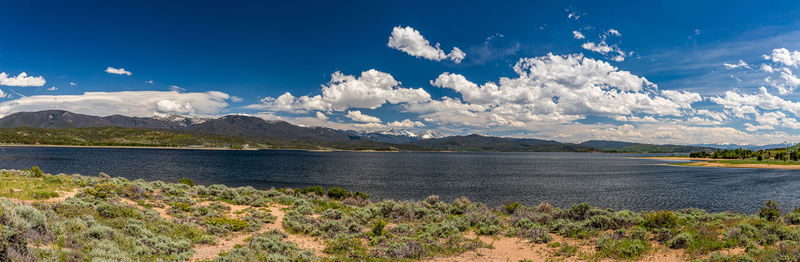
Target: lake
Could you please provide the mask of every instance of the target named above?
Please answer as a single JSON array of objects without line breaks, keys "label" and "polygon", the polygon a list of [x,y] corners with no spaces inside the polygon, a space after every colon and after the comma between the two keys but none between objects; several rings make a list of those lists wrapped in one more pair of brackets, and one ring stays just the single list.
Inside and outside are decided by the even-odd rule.
[{"label": "lake", "polygon": [[636,159],[640,154],[566,153],[460,153],[438,152],[319,152],[276,150],[244,151],[209,150],[81,148],[15,147],[0,147],[0,169],[22,169],[37,165],[49,173],[96,175],[101,172],[130,179],[161,180],[175,183],[181,178],[191,178],[199,185],[223,184],[231,186],[251,186],[262,189],[274,187],[336,186],[368,193],[375,199],[419,200],[434,194],[449,201],[461,196],[492,205],[515,201],[531,206],[545,201],[561,208],[583,202],[605,208],[641,210],[695,208],[717,211],[755,212],[767,200],[775,200],[787,208],[800,204],[800,174],[795,170],[772,170],[669,166],[669,160]]}]

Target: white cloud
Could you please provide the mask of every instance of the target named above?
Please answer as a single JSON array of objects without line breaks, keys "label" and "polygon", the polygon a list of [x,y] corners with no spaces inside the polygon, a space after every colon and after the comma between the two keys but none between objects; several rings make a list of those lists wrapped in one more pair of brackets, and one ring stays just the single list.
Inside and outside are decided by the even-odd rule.
[{"label": "white cloud", "polygon": [[702,110],[698,110],[694,113],[697,115],[700,115],[708,117],[717,121],[720,121],[727,120],[727,114],[723,112],[713,112],[706,109],[700,109]]},{"label": "white cloud", "polygon": [[400,128],[408,128],[423,127],[426,125],[425,124],[419,121],[413,121],[409,119],[405,119],[402,121],[395,121],[387,123],[387,126],[391,127]]},{"label": "white cloud", "polygon": [[599,43],[595,44],[594,42],[587,42],[582,45],[584,49],[603,54],[606,54],[614,50],[614,48],[606,44],[604,40]]},{"label": "white cloud", "polygon": [[129,76],[133,74],[131,72],[124,69],[125,68],[120,68],[106,67],[108,68],[104,71],[111,74],[123,75],[127,75]]},{"label": "white cloud", "polygon": [[774,68],[771,66],[766,64],[762,64],[761,69],[766,72],[771,73],[775,72],[774,71]]},{"label": "white cloud", "polygon": [[577,31],[572,31],[574,39],[585,39],[585,37],[581,32]]},{"label": "white cloud", "polygon": [[785,48],[780,48],[776,49],[773,49],[771,55],[764,55],[764,58],[773,62],[785,65],[786,66],[797,67],[800,63],[800,51],[795,50],[791,51]]},{"label": "white cloud", "polygon": [[320,120],[327,120],[329,119],[328,116],[323,113],[319,111],[317,111],[316,114],[316,118]]},{"label": "white cloud", "polygon": [[69,85],[72,86],[77,86],[77,84],[73,82],[69,82]]},{"label": "white cloud", "polygon": [[475,84],[459,74],[444,73],[431,82],[432,86],[451,89],[459,93],[462,100],[447,97],[423,103],[410,103],[404,106],[406,111],[421,114],[421,118],[428,122],[466,126],[531,126],[525,123],[548,122],[565,122],[581,119],[588,115],[625,116],[636,113],[678,116],[683,114],[682,109],[691,109],[691,104],[701,100],[699,94],[690,92],[664,91],[660,97],[657,91],[657,86],[646,79],[621,70],[603,61],[586,58],[579,54],[562,56],[549,54],[546,56],[521,59],[514,67],[517,78],[500,78],[499,82],[488,82],[482,85]]},{"label": "white cloud", "polygon": [[730,127],[698,126],[673,123],[648,123],[635,125],[625,124],[619,126],[570,124],[546,126],[536,132],[538,135],[562,141],[610,140],[660,144],[694,144],[717,143],[746,144],[760,144],[758,145],[781,143],[787,141],[796,141],[796,136],[781,132],[761,133],[750,133]]},{"label": "white cloud", "polygon": [[673,90],[662,90],[660,93],[671,100],[682,108],[691,108],[691,104],[697,102],[702,101],[701,96],[697,93],[685,91],[682,92]]},{"label": "white cloud", "polygon": [[652,123],[659,122],[659,120],[651,116],[638,117],[636,116],[617,116],[613,118],[618,121],[627,122],[639,122]]},{"label": "white cloud", "polygon": [[366,123],[380,123],[381,121],[379,118],[372,116],[364,114],[357,110],[355,111],[347,111],[346,117],[349,118],[354,121]]},{"label": "white cloud", "polygon": [[27,87],[28,86],[44,86],[46,80],[41,76],[28,76],[27,73],[23,72],[16,76],[10,76],[3,71],[0,75],[0,85],[7,86]]},{"label": "white cloud", "polygon": [[359,77],[335,72],[332,76],[330,82],[322,86],[322,95],[296,97],[288,92],[276,98],[269,97],[262,99],[261,104],[250,105],[246,108],[257,109],[263,109],[273,111],[302,112],[309,111],[343,111],[349,108],[364,108],[375,109],[388,102],[392,104],[427,101],[431,99],[430,94],[421,88],[417,89],[400,87],[401,83],[395,80],[390,74],[371,69],[362,73]]},{"label": "white cloud", "polygon": [[51,88],[47,88],[48,91],[55,91],[58,89],[54,86],[49,87]]},{"label": "white cloud", "polygon": [[746,114],[758,113],[755,109],[756,107],[765,110],[783,110],[791,113],[796,116],[800,116],[800,103],[789,101],[769,93],[765,87],[761,87],[759,93],[753,94],[740,94],[733,91],[726,91],[723,96],[711,97],[709,100],[733,111],[737,117],[744,118],[745,113]]},{"label": "white cloud", "polygon": [[582,44],[582,48],[594,52],[599,53],[603,55],[611,55],[611,59],[615,61],[620,62],[624,61],[629,54],[619,48],[615,45],[608,45],[605,40],[601,40],[599,43],[591,42],[587,42]]},{"label": "white cloud", "polygon": [[189,102],[184,103],[186,104],[181,104],[172,100],[162,100],[157,103],[157,111],[161,113],[174,114],[185,114],[193,112],[193,108]]},{"label": "white cloud", "polygon": [[449,59],[458,65],[465,57],[466,55],[459,47],[454,47],[452,51],[448,54],[443,51],[438,43],[434,46],[431,46],[430,42],[423,37],[419,31],[409,26],[403,27],[398,26],[393,28],[391,35],[387,44],[391,48],[402,51],[415,57],[421,57],[429,60],[438,61]]},{"label": "white cloud", "polygon": [[726,63],[723,64],[724,67],[728,69],[745,68],[750,69],[751,67],[747,63],[740,59],[739,59],[738,63],[734,64]]},{"label": "white cloud", "polygon": [[109,115],[116,114],[145,117],[161,111],[170,111],[175,114],[181,112],[191,115],[206,115],[211,116],[219,114],[228,106],[229,95],[222,92],[214,91],[191,93],[182,93],[170,91],[124,91],[122,92],[86,92],[80,95],[43,95],[29,96],[6,101],[0,103],[0,115],[4,116],[16,112],[58,109],[78,113],[94,115]]},{"label": "white cloud", "polygon": [[607,33],[615,36],[619,36],[617,37],[621,36],[621,34],[618,30],[614,29],[610,29],[606,32],[609,32]]},{"label": "white cloud", "polygon": [[144,82],[147,84],[152,84],[155,82],[152,80],[148,80]]}]

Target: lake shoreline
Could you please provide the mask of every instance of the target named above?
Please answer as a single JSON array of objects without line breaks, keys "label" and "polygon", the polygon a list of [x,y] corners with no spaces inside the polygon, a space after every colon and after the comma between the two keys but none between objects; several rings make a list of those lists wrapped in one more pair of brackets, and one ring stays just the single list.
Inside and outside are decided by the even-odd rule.
[{"label": "lake shoreline", "polygon": [[680,163],[674,163],[668,165],[681,166],[709,167],[720,168],[743,168],[766,169],[782,169],[793,170],[800,169],[800,165],[789,165],[767,164],[745,164],[723,163],[703,161],[702,162]]}]

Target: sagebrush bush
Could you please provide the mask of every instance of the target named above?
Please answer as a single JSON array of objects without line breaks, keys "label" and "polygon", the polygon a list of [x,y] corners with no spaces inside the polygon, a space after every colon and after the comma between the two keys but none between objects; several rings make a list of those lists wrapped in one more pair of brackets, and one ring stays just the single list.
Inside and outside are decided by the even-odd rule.
[{"label": "sagebrush bush", "polygon": [[645,214],[644,219],[643,225],[649,228],[672,228],[678,225],[679,218],[671,211],[657,211],[655,212],[650,212]]}]

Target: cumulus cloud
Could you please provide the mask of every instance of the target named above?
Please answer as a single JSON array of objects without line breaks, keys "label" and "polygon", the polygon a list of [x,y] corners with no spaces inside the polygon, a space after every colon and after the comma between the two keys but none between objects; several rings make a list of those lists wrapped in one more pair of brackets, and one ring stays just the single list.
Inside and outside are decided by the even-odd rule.
[{"label": "cumulus cloud", "polygon": [[800,51],[795,50],[791,51],[785,48],[776,48],[778,49],[773,49],[771,55],[764,55],[764,58],[773,62],[786,66],[797,67],[800,63]]},{"label": "cumulus cloud", "polygon": [[41,95],[22,97],[0,103],[0,115],[4,116],[16,112],[56,109],[65,110],[77,113],[96,115],[109,115],[116,114],[146,117],[158,112],[167,113],[181,113],[189,115],[207,115],[211,116],[219,114],[228,106],[229,95],[225,93],[216,91],[189,93],[182,93],[171,91],[125,91],[121,92],[88,92],[78,95]]},{"label": "cumulus cloud", "polygon": [[48,91],[55,91],[58,89],[54,86],[49,87],[51,88],[47,88]]},{"label": "cumulus cloud", "polygon": [[497,82],[489,82],[479,85],[468,80],[462,75],[450,73],[443,73],[430,82],[432,86],[454,90],[461,95],[461,99],[444,97],[440,100],[434,100],[423,103],[410,103],[405,106],[406,111],[422,114],[421,118],[425,121],[458,125],[489,126],[511,126],[522,127],[532,123],[545,121],[558,122],[566,122],[581,119],[588,115],[625,116],[637,113],[645,114],[678,116],[683,114],[682,110],[691,110],[691,104],[701,100],[699,94],[690,92],[664,91],[660,96],[656,85],[646,79],[618,69],[606,62],[585,57],[579,54],[561,56],[549,54],[545,56],[520,59],[514,67],[517,78],[502,78]]},{"label": "cumulus cloud", "polygon": [[572,31],[573,35],[573,38],[576,39],[585,39],[585,37],[581,32],[577,31]]},{"label": "cumulus cloud", "polygon": [[796,140],[795,136],[782,132],[775,131],[768,133],[750,133],[731,127],[725,127],[688,125],[679,123],[659,123],[625,124],[617,126],[601,125],[594,125],[571,123],[559,125],[547,126],[537,131],[537,135],[548,137],[562,141],[611,140],[661,144],[694,144],[717,143],[748,144],[773,144]]},{"label": "cumulus cloud", "polygon": [[123,75],[127,75],[129,76],[133,74],[131,72],[126,70],[123,68],[122,68],[106,67],[108,68],[104,71],[111,74]]},{"label": "cumulus cloud", "polygon": [[328,116],[321,112],[317,111],[316,114],[316,118],[320,120],[327,120],[329,119]]},{"label": "cumulus cloud", "polygon": [[621,34],[618,30],[614,29],[610,29],[606,32],[608,32],[608,34],[616,36],[621,36]]},{"label": "cumulus cloud", "polygon": [[582,44],[582,48],[594,52],[599,53],[603,55],[610,55],[610,58],[618,62],[622,62],[629,54],[622,50],[616,45],[608,45],[604,39],[597,43],[593,42],[587,42]]},{"label": "cumulus cloud", "polygon": [[176,114],[185,114],[193,112],[193,108],[189,102],[184,103],[186,104],[181,104],[172,100],[162,100],[157,103],[157,111],[161,113]]},{"label": "cumulus cloud", "polygon": [[738,63],[734,64],[726,63],[723,64],[724,67],[728,69],[745,68],[749,69],[751,68],[748,63],[744,62],[743,60],[739,59]]},{"label": "cumulus cloud", "polygon": [[425,124],[419,121],[413,121],[409,119],[405,119],[402,121],[395,121],[387,123],[387,126],[397,128],[408,128],[423,127],[426,125]]},{"label": "cumulus cloud", "polygon": [[726,91],[723,96],[711,97],[709,100],[733,111],[735,116],[743,118],[748,114],[758,114],[756,108],[760,108],[763,110],[783,110],[791,113],[796,116],[800,116],[800,103],[787,100],[769,93],[765,87],[761,87],[758,93],[752,94],[742,94],[732,91]]},{"label": "cumulus cloud", "polygon": [[434,46],[431,45],[429,41],[425,39],[419,31],[409,26],[403,27],[398,26],[394,27],[387,44],[391,48],[402,51],[414,57],[421,57],[429,60],[440,61],[448,59],[457,64],[461,62],[467,54],[457,47],[454,47],[448,55],[440,48],[440,44],[438,43]]},{"label": "cumulus cloud", "polygon": [[715,112],[705,109],[700,109],[695,112],[696,115],[699,115],[708,117],[717,121],[721,121],[726,120],[728,119],[727,114],[723,112]]},{"label": "cumulus cloud", "polygon": [[69,85],[72,86],[77,86],[77,84],[73,82],[69,82]]},{"label": "cumulus cloud", "polygon": [[335,72],[328,83],[322,86],[321,95],[296,97],[288,92],[276,98],[268,97],[262,99],[262,103],[246,106],[252,109],[263,109],[273,111],[302,112],[311,111],[343,111],[349,108],[364,108],[375,109],[387,103],[395,104],[413,102],[423,102],[431,99],[430,94],[423,89],[403,88],[400,82],[396,81],[390,74],[372,69],[362,72],[360,76],[346,75],[340,72]]},{"label": "cumulus cloud", "polygon": [[16,76],[9,76],[7,73],[3,72],[0,75],[0,85],[7,86],[27,87],[28,86],[44,86],[46,82],[43,76],[29,76],[24,71]]},{"label": "cumulus cloud", "polygon": [[381,120],[377,117],[372,116],[364,114],[361,112],[357,110],[353,111],[347,111],[346,117],[354,121],[366,123],[381,123]]},{"label": "cumulus cloud", "polygon": [[697,102],[702,101],[701,96],[697,93],[685,91],[679,92],[681,91],[669,90],[664,90],[660,93],[671,100],[682,108],[691,108],[691,104]]}]

